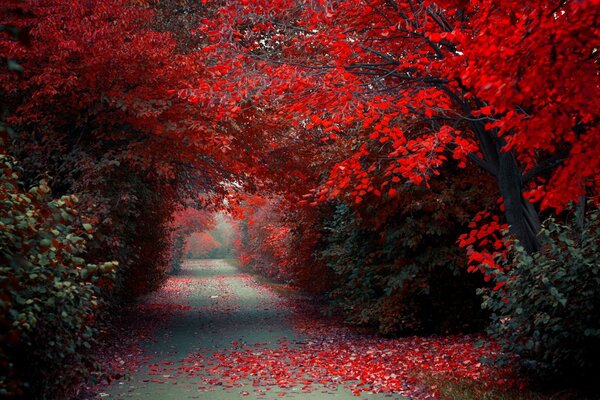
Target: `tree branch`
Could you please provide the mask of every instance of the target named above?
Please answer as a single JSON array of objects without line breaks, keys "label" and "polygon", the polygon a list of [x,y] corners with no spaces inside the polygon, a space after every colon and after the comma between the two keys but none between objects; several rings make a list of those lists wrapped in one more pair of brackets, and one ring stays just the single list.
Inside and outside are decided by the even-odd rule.
[{"label": "tree branch", "polygon": [[543,172],[551,169],[557,166],[563,162],[566,158],[566,152],[561,152],[548,159],[542,163],[533,168],[521,176],[521,180],[522,184],[526,184]]},{"label": "tree branch", "polygon": [[492,175],[496,177],[497,177],[497,171],[495,171],[494,166],[490,163],[486,161],[482,158],[478,156],[474,153],[469,153],[468,158],[472,161],[477,165]]}]

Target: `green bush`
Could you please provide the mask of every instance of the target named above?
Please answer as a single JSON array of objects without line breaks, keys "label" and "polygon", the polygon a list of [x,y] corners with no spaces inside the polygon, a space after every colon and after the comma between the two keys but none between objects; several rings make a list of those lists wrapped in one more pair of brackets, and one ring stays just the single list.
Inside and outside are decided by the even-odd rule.
[{"label": "green bush", "polygon": [[116,263],[88,264],[82,257],[86,247],[86,240],[91,238],[92,226],[79,220],[75,208],[78,199],[74,196],[64,196],[53,200],[47,181],[43,179],[28,190],[23,187],[14,160],[6,154],[0,154],[0,385],[0,397],[52,398],[57,390],[64,388],[86,375],[91,365],[89,350],[96,334],[95,321],[101,305],[100,296],[101,289],[112,284]]},{"label": "green bush", "polygon": [[[480,329],[484,326],[485,317],[475,290],[482,284],[481,276],[466,273],[464,256],[455,244],[457,233],[462,225],[453,214],[454,208],[442,206],[433,207],[430,201],[434,198],[422,190],[414,196],[424,196],[397,209],[375,226],[344,204],[339,204],[325,227],[326,233],[320,257],[336,275],[336,286],[331,292],[333,310],[343,312],[348,323],[373,326],[382,334],[389,335],[424,333],[447,333]],[[382,210],[372,209],[373,216],[381,219]]]},{"label": "green bush", "polygon": [[497,290],[482,291],[484,295],[484,306],[493,312],[490,332],[502,340],[506,354],[517,356],[521,365],[531,376],[544,382],[567,383],[574,379],[596,379],[600,362],[600,211],[596,208],[587,212],[585,219],[581,208],[576,212],[574,220],[569,223],[560,223],[554,218],[548,219],[543,225],[541,236],[543,247],[541,251],[530,255],[517,244],[511,245],[504,271],[488,271],[496,274]]}]

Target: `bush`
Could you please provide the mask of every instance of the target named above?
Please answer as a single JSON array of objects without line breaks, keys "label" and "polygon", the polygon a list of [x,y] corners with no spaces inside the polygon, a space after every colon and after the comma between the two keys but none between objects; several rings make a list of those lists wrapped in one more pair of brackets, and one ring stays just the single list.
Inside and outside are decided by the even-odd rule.
[{"label": "bush", "polygon": [[97,333],[94,322],[101,306],[100,291],[111,285],[117,263],[88,264],[82,257],[86,247],[86,240],[91,238],[92,225],[79,221],[75,207],[78,199],[74,196],[64,196],[53,200],[46,179],[25,191],[13,159],[8,155],[0,154],[0,357],[0,396],[36,398],[52,398],[56,391],[87,375],[92,361],[89,357],[89,350]]},{"label": "bush", "polygon": [[[431,208],[430,200],[434,198],[422,190],[424,196],[390,213],[379,226],[373,226],[372,221],[366,220],[344,204],[340,204],[326,226],[327,233],[321,256],[337,277],[337,286],[331,293],[333,310],[341,310],[349,323],[374,326],[380,333],[387,335],[422,333],[448,333],[460,331],[470,331],[482,328],[485,317],[480,308],[480,302],[475,291],[482,283],[481,276],[466,273],[464,256],[454,244],[457,233],[462,224],[452,215],[453,208],[442,206]],[[371,212],[380,219],[385,210],[375,209]]]},{"label": "bush", "polygon": [[574,380],[596,379],[600,362],[600,211],[595,207],[584,216],[581,207],[575,214],[575,220],[569,223],[560,223],[553,217],[544,222],[541,234],[543,249],[537,253],[529,254],[517,243],[510,246],[508,261],[504,263],[504,270],[488,272],[495,274],[496,290],[484,290],[484,306],[493,312],[490,332],[502,340],[506,354],[510,356],[517,356],[521,366],[533,377],[544,382],[569,383]]}]

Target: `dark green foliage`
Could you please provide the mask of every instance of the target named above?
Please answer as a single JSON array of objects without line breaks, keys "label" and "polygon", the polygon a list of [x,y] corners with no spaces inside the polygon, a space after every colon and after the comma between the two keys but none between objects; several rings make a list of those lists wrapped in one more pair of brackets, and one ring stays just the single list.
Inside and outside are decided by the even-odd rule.
[{"label": "dark green foliage", "polygon": [[484,290],[484,306],[493,312],[490,333],[503,340],[505,352],[510,356],[517,355],[522,366],[532,377],[557,384],[565,384],[572,380],[583,381],[597,380],[600,367],[600,213],[597,208],[588,211],[584,216],[582,207],[578,207],[573,221],[562,223],[555,218],[549,218],[543,225],[540,237],[543,244],[541,251],[529,255],[518,243],[511,246],[504,271],[489,271],[496,274],[497,290]]},{"label": "dark green foliage", "polygon": [[168,267],[169,265],[169,273],[173,275],[178,275],[181,271],[182,263],[184,258],[184,254],[186,238],[186,235],[182,233],[176,232],[173,236],[171,247],[169,254]]},{"label": "dark green foliage", "polygon": [[5,154],[0,154],[0,314],[0,396],[25,394],[27,398],[53,398],[55,390],[65,387],[88,374],[91,361],[89,353],[96,334],[95,321],[101,305],[101,291],[112,284],[117,262],[90,264],[83,257],[86,250],[86,239],[91,239],[92,225],[79,219],[75,206],[79,200],[74,196],[64,196],[53,200],[47,180],[43,179],[27,190],[23,186],[14,159]]},{"label": "dark green foliage", "polygon": [[91,260],[101,259],[105,257],[119,261],[120,266],[116,279],[115,290],[111,292],[111,303],[116,304],[134,299],[155,289],[163,282],[169,271],[169,264],[175,262],[169,260],[169,224],[172,210],[169,203],[165,204],[166,194],[162,193],[156,178],[149,174],[145,176],[124,166],[118,168],[109,168],[86,175],[84,182],[74,186],[81,195],[83,213],[94,217],[97,227],[94,241],[88,246]]},{"label": "dark green foliage", "polygon": [[457,234],[466,220],[464,210],[459,214],[453,214],[459,206],[453,205],[451,197],[441,197],[449,203],[432,204],[434,197],[428,192],[412,188],[405,194],[411,201],[391,212],[384,209],[370,209],[365,217],[361,216],[343,204],[338,205],[326,227],[327,233],[321,256],[336,274],[339,281],[338,287],[331,292],[334,307],[343,310],[349,323],[373,325],[380,333],[390,335],[416,333],[443,333],[474,330],[482,327],[485,318],[480,309],[480,302],[475,293],[477,288],[482,284],[481,277],[466,273],[464,256],[455,244]]}]

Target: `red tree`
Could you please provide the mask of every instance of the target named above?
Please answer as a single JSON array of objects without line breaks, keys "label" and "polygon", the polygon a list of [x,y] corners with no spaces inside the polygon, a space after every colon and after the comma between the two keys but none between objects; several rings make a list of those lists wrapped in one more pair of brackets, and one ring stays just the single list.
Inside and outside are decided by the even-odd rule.
[{"label": "red tree", "polygon": [[217,249],[221,246],[219,242],[217,242],[209,232],[195,232],[188,237],[186,242],[185,253],[190,255],[194,258],[204,258],[208,257],[211,252]]},{"label": "red tree", "polygon": [[[28,34],[30,45],[14,41],[7,35],[0,36],[0,55],[20,63],[21,74],[3,69],[0,75],[0,90],[10,114],[5,120],[14,132],[9,151],[20,159],[25,170],[25,182],[33,181],[38,174],[51,174],[51,187],[58,195],[76,193],[81,197],[80,210],[96,224],[96,240],[90,244],[89,255],[91,259],[109,257],[122,261],[119,276],[128,282],[118,288],[135,286],[135,290],[122,290],[126,295],[148,291],[160,283],[167,271],[170,219],[174,210],[191,197],[204,208],[210,204],[219,206],[242,168],[237,153],[228,150],[230,135],[216,122],[221,116],[222,110],[211,93],[206,94],[214,106],[199,108],[195,97],[185,94],[192,85],[213,80],[214,72],[204,67],[210,63],[204,53],[192,51],[200,39],[167,18],[178,2],[161,2],[160,6],[122,0],[80,2],[68,0],[55,1],[44,0],[33,2],[11,2],[0,7],[0,25],[9,24]],[[201,6],[193,16],[203,13]]]},{"label": "red tree", "polygon": [[332,195],[349,194],[357,203],[370,194],[394,196],[401,181],[425,186],[430,177],[439,173],[441,166],[453,159],[459,168],[470,160],[490,173],[496,181],[505,216],[512,232],[530,252],[538,249],[539,216],[533,203],[538,202],[540,207],[560,210],[570,201],[595,192],[600,170],[598,154],[600,143],[598,128],[599,103],[594,95],[600,84],[597,71],[599,1],[510,2],[408,1],[344,2],[336,3],[281,0],[273,2],[229,2],[205,28],[214,44],[205,49],[226,65],[244,60],[244,69],[227,69],[231,81],[246,84],[240,105],[249,103],[274,109],[280,126],[287,126],[287,138],[319,138],[326,143],[333,142],[348,155],[332,169],[328,181],[315,193],[321,202]]}]

